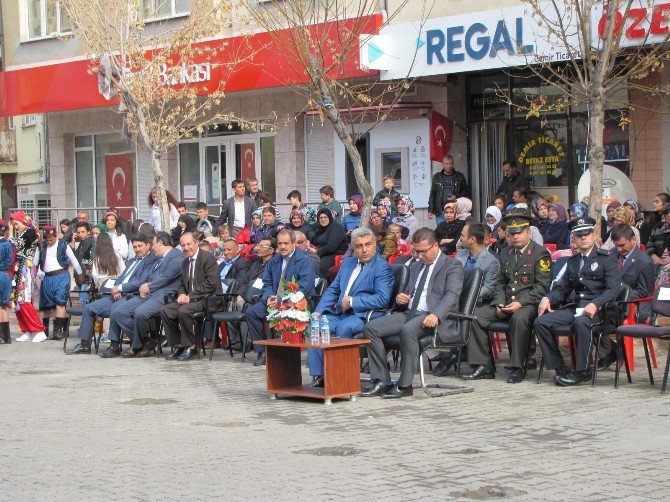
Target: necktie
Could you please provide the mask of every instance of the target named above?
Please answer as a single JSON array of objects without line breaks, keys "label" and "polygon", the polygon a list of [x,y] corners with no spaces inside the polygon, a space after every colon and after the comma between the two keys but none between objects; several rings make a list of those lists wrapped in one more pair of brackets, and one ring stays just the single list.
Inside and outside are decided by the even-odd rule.
[{"label": "necktie", "polygon": [[409,317],[412,318],[418,309],[418,307],[421,295],[425,287],[428,274],[429,266],[424,265],[416,288],[413,295],[412,300],[411,308],[409,313]]},{"label": "necktie", "polygon": [[622,270],[624,264],[626,260],[626,258],[625,256],[620,254],[619,256],[618,265],[619,270]]},{"label": "necktie", "polygon": [[581,272],[585,262],[586,256],[582,254],[580,259],[579,272],[580,274]]},{"label": "necktie", "polygon": [[353,271],[344,293],[343,297],[349,295],[349,293],[358,278],[364,267],[366,263],[359,262],[357,266]]},{"label": "necktie", "polygon": [[289,258],[284,258],[282,262],[282,269],[280,277],[279,282],[277,293],[277,295],[280,299],[283,296],[284,292],[284,287],[283,283],[289,260]]},{"label": "necktie", "polygon": [[135,270],[141,261],[141,259],[137,259],[126,269],[122,277],[123,277],[120,283],[120,284],[124,284],[129,281],[133,274]]},{"label": "necktie", "polygon": [[195,258],[190,258],[189,269],[189,291],[193,291],[193,282],[194,268]]}]

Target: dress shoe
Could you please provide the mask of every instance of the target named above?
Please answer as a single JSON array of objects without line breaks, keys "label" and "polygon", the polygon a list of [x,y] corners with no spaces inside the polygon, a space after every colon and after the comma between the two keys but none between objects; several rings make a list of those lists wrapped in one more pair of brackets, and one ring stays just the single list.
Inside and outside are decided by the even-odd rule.
[{"label": "dress shoe", "polygon": [[260,354],[259,352],[256,360],[254,363],[254,366],[261,366],[266,364],[266,360],[264,352],[261,352]]},{"label": "dress shoe", "polygon": [[153,351],[154,351],[157,346],[157,342],[153,339],[149,339],[144,341],[142,349],[141,349],[137,355],[137,357],[149,357]]},{"label": "dress shoe", "polygon": [[388,391],[379,395],[383,399],[396,399],[404,397],[413,395],[413,387],[399,387],[397,384]]},{"label": "dress shoe", "polygon": [[176,360],[182,353],[185,349],[185,347],[174,346],[170,354],[164,359],[169,360]]},{"label": "dress shoe", "polygon": [[324,381],[323,376],[313,376],[311,384],[311,387],[324,387]]},{"label": "dress shoe", "polygon": [[113,342],[106,348],[107,349],[98,355],[103,358],[111,358],[118,357],[121,355],[121,351],[120,347],[118,343]]},{"label": "dress shoe", "polygon": [[91,345],[90,341],[87,342],[82,340],[79,344],[75,345],[75,346],[72,351],[72,354],[91,354]]},{"label": "dress shoe", "polygon": [[121,354],[123,358],[135,358],[139,354],[139,350],[134,348],[129,348]]},{"label": "dress shoe", "polygon": [[433,376],[440,377],[446,376],[451,368],[456,366],[457,360],[458,359],[457,354],[453,354],[447,358],[442,359],[436,366],[433,371]]},{"label": "dress shoe", "polygon": [[393,389],[393,385],[386,384],[378,380],[373,386],[360,393],[361,397],[374,397],[379,396],[388,392]]},{"label": "dress shoe", "polygon": [[553,379],[554,383],[558,384],[558,378],[560,377],[564,377],[569,376],[570,372],[566,367],[563,367],[555,369],[555,374]]},{"label": "dress shoe", "polygon": [[198,349],[195,347],[187,347],[182,352],[177,358],[178,361],[187,361],[196,358],[198,354]]},{"label": "dress shoe", "polygon": [[537,368],[537,362],[535,358],[536,357],[532,357],[528,359],[526,369],[529,370],[536,370]]},{"label": "dress shoe", "polygon": [[166,339],[164,339],[161,343],[162,348],[166,348],[168,345],[168,340]]},{"label": "dress shoe", "polygon": [[524,377],[523,370],[519,368],[513,368],[509,371],[507,379],[507,383],[521,383],[524,379]]},{"label": "dress shoe", "polygon": [[592,378],[592,373],[590,369],[588,370],[578,371],[572,372],[565,376],[557,376],[555,379],[555,383],[560,386],[572,386],[579,385],[582,383],[590,381]]},{"label": "dress shoe", "polygon": [[490,379],[495,379],[495,371],[491,368],[483,365],[479,365],[473,372],[469,374],[461,375],[461,378],[467,380]]}]

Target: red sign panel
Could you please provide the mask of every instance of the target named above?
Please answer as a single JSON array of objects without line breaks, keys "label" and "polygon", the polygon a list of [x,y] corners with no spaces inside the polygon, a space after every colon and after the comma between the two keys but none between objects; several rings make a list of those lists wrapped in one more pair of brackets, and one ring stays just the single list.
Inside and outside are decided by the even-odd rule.
[{"label": "red sign panel", "polygon": [[[117,207],[130,206],[134,206],[134,186],[132,162],[132,153],[124,153],[122,154],[111,154],[105,155],[106,184],[107,190],[107,205]],[[120,209],[119,213],[123,218],[132,219],[132,214],[130,209]]]},{"label": "red sign panel", "polygon": [[[0,116],[10,116],[115,105],[116,101],[107,101],[98,91],[97,73],[89,74],[90,61],[85,60],[49,65],[0,72]],[[273,38],[269,33],[261,33],[248,37],[234,37],[217,41],[204,42],[200,45],[218,47],[216,61],[196,61],[191,85],[197,86],[200,95],[205,95],[210,91],[218,88],[221,82],[225,82],[225,91],[230,92],[288,86],[306,82],[305,75],[295,70],[301,66],[297,61],[281,57],[282,51],[275,48]],[[313,30],[326,30],[325,44],[337,44],[342,31],[348,30],[365,33],[377,33],[382,22],[381,14],[359,19],[350,19],[326,25],[316,25]],[[338,78],[353,78],[374,75],[378,73],[359,69],[358,51],[357,47],[342,66],[337,66]],[[254,54],[232,68],[232,75],[224,63],[240,59],[240,54]]]}]

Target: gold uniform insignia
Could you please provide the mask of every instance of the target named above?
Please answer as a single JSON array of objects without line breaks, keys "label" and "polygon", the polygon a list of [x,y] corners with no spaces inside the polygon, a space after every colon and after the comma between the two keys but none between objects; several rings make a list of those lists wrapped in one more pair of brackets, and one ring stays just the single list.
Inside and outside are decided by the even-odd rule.
[{"label": "gold uniform insignia", "polygon": [[549,272],[550,270],[551,264],[551,260],[547,259],[543,259],[539,261],[540,269],[541,272]]}]

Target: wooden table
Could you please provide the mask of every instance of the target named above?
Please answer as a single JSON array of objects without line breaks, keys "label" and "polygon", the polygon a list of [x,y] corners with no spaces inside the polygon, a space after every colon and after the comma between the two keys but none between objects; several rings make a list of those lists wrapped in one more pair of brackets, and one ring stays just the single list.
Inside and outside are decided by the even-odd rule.
[{"label": "wooden table", "polygon": [[[260,345],[265,346],[267,381],[267,392],[272,393],[274,400],[280,395],[323,399],[326,405],[330,405],[333,398],[349,397],[353,402],[361,391],[360,380],[360,369],[359,346],[371,343],[369,340],[332,338],[329,344],[313,343],[307,338],[301,343],[285,343],[280,340],[268,340],[254,341],[254,345]],[[320,349],[324,350],[324,387],[313,387],[302,384],[301,359],[301,349]]]}]

